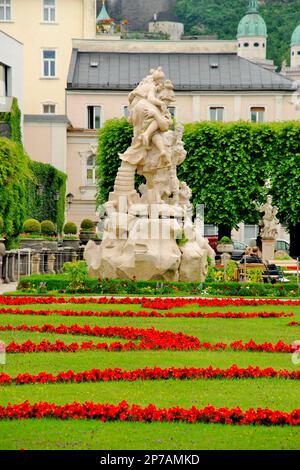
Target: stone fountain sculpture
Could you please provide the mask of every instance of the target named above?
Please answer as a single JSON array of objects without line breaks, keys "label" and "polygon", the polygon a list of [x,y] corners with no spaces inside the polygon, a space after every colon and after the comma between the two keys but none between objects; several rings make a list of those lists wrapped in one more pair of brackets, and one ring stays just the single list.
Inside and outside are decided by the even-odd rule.
[{"label": "stone fountain sculpture", "polygon": [[272,196],[268,194],[267,198],[267,202],[265,204],[261,205],[256,204],[256,209],[261,213],[263,213],[263,217],[260,223],[260,234],[262,242],[262,256],[264,263],[274,259],[276,240],[278,235],[279,227],[279,221],[277,217],[278,212],[278,208],[272,205]]},{"label": "stone fountain sculpture", "polygon": [[[107,216],[104,223],[103,241],[100,246],[89,240],[84,255],[89,267],[89,275],[101,278],[112,278],[146,280],[185,281],[203,282],[206,276],[209,256],[214,265],[215,254],[206,239],[202,237],[192,220],[191,190],[185,182],[179,182],[177,175],[177,168],[185,159],[186,153],[182,139],[184,127],[178,123],[172,131],[172,117],[168,108],[175,100],[173,85],[170,80],[166,80],[161,67],[150,72],[129,95],[130,120],[134,128],[134,136],[131,145],[124,154],[119,155],[122,162],[117,174],[114,187],[105,206]],[[144,176],[146,183],[139,186],[139,193],[135,189],[135,173]],[[185,243],[177,243],[180,238]]]}]

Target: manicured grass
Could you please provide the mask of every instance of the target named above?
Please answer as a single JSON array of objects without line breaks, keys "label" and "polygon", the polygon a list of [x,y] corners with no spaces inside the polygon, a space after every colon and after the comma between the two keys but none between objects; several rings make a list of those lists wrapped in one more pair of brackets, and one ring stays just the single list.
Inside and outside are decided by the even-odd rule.
[{"label": "manicured grass", "polygon": [[138,423],[104,423],[93,421],[57,421],[46,419],[42,421],[4,422],[0,423],[1,436],[0,449],[12,450],[24,448],[30,450],[44,449],[57,450],[75,450],[79,449],[88,450],[133,450],[137,449],[144,450],[207,450],[222,449],[245,450],[298,450],[300,445],[300,436],[298,428],[283,427],[272,428],[244,426],[231,426],[198,424],[194,425],[179,423],[154,423],[150,424]]},{"label": "manicured grass", "polygon": [[[0,449],[225,449],[298,449],[300,444],[299,428],[283,427],[261,427],[172,423],[109,423],[74,421],[63,422],[45,419],[40,421],[33,420],[25,421],[0,421]],[[208,404],[231,407],[239,406],[243,409],[262,407],[287,411],[300,407],[298,382],[281,379],[260,379],[224,380],[110,382],[98,383],[10,386],[0,387],[0,405],[28,400],[32,403],[36,401],[47,401],[64,404],[73,400],[118,403],[123,400],[145,406],[151,402],[160,407],[176,406],[189,407],[194,405],[200,408]],[[0,371],[12,375],[28,372],[34,374],[43,371],[55,373],[72,369],[77,372],[94,368],[113,368],[132,369],[149,366],[172,367],[215,367],[226,368],[236,363],[239,367],[256,366],[280,369],[296,370],[300,367],[292,363],[290,354],[222,351],[218,352],[200,351],[153,351],[121,352],[87,351],[74,353],[57,353],[9,354],[7,364],[0,367]],[[240,311],[249,312],[268,311],[294,313],[294,318],[241,319],[150,318],[134,318],[38,316],[0,315],[0,325],[84,324],[104,326],[128,326],[180,332],[198,337],[201,341],[228,342],[241,339],[246,341],[251,338],[258,342],[268,341],[274,343],[281,339],[287,343],[300,339],[300,328],[286,326],[290,320],[300,321],[300,307],[280,306],[200,308],[194,304],[171,311],[200,311],[204,312],[219,311]],[[23,342],[29,339],[36,341],[61,339],[67,343],[89,340],[113,342],[120,338],[107,338],[8,331],[0,333],[0,339],[7,343],[11,341]],[[28,305],[15,307],[23,309],[70,309],[79,311],[88,310],[98,311],[105,310],[144,310],[138,305]]]}]

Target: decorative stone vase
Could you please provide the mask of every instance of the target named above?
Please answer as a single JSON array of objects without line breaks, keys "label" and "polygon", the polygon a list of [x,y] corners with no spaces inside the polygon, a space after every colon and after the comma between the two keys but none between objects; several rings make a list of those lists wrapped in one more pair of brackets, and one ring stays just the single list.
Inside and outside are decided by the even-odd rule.
[{"label": "decorative stone vase", "polygon": [[6,252],[5,243],[5,239],[1,237],[1,234],[0,237],[0,256],[4,256],[5,252]]},{"label": "decorative stone vase", "polygon": [[43,238],[21,238],[20,241],[20,248],[23,249],[30,249],[38,251],[41,251],[43,247],[43,242],[44,242]]},{"label": "decorative stone vase", "polygon": [[69,247],[75,250],[79,249],[80,243],[79,239],[73,240],[63,239],[62,241],[62,245],[65,249],[65,247]]},{"label": "decorative stone vase", "polygon": [[95,236],[95,233],[93,232],[87,232],[81,231],[79,235],[79,238],[82,245],[86,245],[87,244],[89,240],[93,240]]},{"label": "decorative stone vase", "polygon": [[234,249],[234,245],[229,243],[222,243],[217,245],[217,251],[220,253],[232,253]]}]

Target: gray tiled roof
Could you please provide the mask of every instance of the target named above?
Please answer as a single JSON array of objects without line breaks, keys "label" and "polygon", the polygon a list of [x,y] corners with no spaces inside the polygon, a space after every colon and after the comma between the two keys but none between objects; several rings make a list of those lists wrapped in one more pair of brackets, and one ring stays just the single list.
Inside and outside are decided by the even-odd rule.
[{"label": "gray tiled roof", "polygon": [[[176,90],[188,91],[194,90],[291,90],[294,82],[261,66],[239,57],[235,54],[223,53],[218,54],[200,53],[119,53],[95,52],[81,52],[74,49],[72,55],[68,79],[68,89],[122,90],[131,90],[148,74],[150,69],[158,66],[162,66],[167,78],[172,80]],[[99,65],[91,67],[91,63]]]}]

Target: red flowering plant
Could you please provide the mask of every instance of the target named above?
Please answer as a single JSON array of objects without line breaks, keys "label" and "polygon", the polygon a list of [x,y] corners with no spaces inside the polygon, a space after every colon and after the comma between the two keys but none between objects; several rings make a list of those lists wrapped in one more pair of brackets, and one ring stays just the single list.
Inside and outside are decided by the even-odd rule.
[{"label": "red flowering plant", "polygon": [[0,420],[6,419],[10,420],[50,418],[63,420],[70,419],[89,419],[98,420],[103,422],[112,421],[158,422],[215,423],[222,424],[272,426],[279,425],[300,426],[300,409],[296,409],[290,412],[258,408],[256,411],[252,408],[244,412],[238,407],[231,409],[226,407],[222,408],[217,408],[208,404],[204,409],[199,409],[194,406],[188,409],[185,409],[178,406],[170,408],[158,408],[154,405],[150,404],[144,408],[136,404],[129,405],[125,400],[117,405],[88,402],[83,403],[75,402],[69,404],[59,405],[47,402],[40,402],[32,404],[27,401],[17,404],[9,404],[6,406],[0,406]]},{"label": "red flowering plant", "polygon": [[[65,310],[53,309],[49,310],[17,309],[7,308],[9,309],[0,308],[0,315],[22,315],[26,316],[30,315],[47,316],[56,315],[70,317],[70,316],[79,317],[143,317],[148,318],[152,317],[163,318],[213,318],[232,319],[269,318],[291,317],[295,315],[292,313],[278,312],[217,312],[204,313],[202,312],[196,312],[170,313],[172,312],[162,313],[154,310],[150,312],[142,311],[137,312],[128,310],[124,311],[115,310],[101,311],[91,311],[85,310],[81,311],[73,310]],[[288,324],[291,325],[296,322]]]},{"label": "red flowering plant", "polygon": [[124,343],[118,342],[114,342],[110,344],[104,342],[95,344],[92,341],[79,343],[75,342],[67,344],[62,341],[58,340],[54,343],[44,340],[39,343],[35,343],[29,340],[21,344],[14,342],[7,345],[6,353],[45,352],[75,352],[81,350],[129,351],[136,350],[174,350],[178,351],[195,350],[207,350],[214,351],[231,349],[238,351],[251,351],[277,353],[281,352],[289,353],[293,352],[292,347],[280,340],[275,344],[268,342],[258,344],[251,339],[245,343],[241,340],[234,341],[229,345],[221,342],[213,344],[209,342],[200,342],[198,338],[181,333],[183,332],[176,333],[169,331],[158,331],[153,328],[147,329],[143,329],[128,327],[108,327],[102,328],[98,326],[91,327],[88,325],[81,326],[76,324],[70,326],[62,324],[58,326],[48,324],[40,325],[35,325],[31,326],[25,325],[12,326],[12,325],[0,326],[0,331],[20,331],[74,335],[80,335],[98,337],[117,337],[130,340]]},{"label": "red flowering plant", "polygon": [[148,381],[185,380],[203,380],[224,379],[228,380],[237,379],[277,378],[289,380],[300,380],[300,371],[275,370],[271,367],[262,369],[258,366],[249,366],[246,368],[240,368],[236,365],[233,365],[226,369],[214,368],[210,366],[206,368],[163,368],[158,367],[129,370],[123,370],[118,368],[101,370],[97,369],[93,369],[80,372],[74,372],[73,370],[63,371],[54,376],[52,373],[40,372],[36,375],[28,373],[18,374],[15,378],[4,373],[0,373],[0,385],[12,385],[55,383],[80,383],[87,382],[128,381],[132,382],[139,380]]},{"label": "red flowering plant", "polygon": [[104,297],[97,298],[93,297],[72,297],[68,298],[60,297],[38,297],[26,296],[22,297],[0,296],[0,304],[5,305],[16,305],[39,304],[43,305],[54,304],[65,304],[69,303],[74,304],[106,304],[129,305],[140,305],[144,308],[150,308],[161,310],[168,310],[189,305],[197,305],[201,307],[249,306],[275,305],[278,306],[300,306],[300,300],[263,299],[225,298],[176,298],[159,298],[151,299],[143,297],[135,298],[128,297],[126,298]]}]

